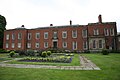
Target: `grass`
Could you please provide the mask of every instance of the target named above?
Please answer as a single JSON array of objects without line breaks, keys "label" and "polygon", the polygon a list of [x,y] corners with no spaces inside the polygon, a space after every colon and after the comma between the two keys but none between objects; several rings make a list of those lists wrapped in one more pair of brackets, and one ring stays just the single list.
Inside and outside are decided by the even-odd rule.
[{"label": "grass", "polygon": [[92,70],[93,71],[86,70],[88,71],[84,70],[77,71],[65,70],[60,70],[44,69],[29,69],[23,68],[25,69],[21,68],[8,68],[0,67],[0,80],[120,80],[120,54],[111,54],[107,55],[95,54],[81,54],[83,55],[90,59],[91,60],[98,66],[103,70],[98,71]]},{"label": "grass", "polygon": [[12,60],[13,59],[9,57],[8,54],[4,53],[5,54],[0,54],[0,62],[8,60]]},{"label": "grass", "polygon": [[75,54],[71,63],[59,63],[45,62],[25,62],[13,60],[13,61],[7,63],[16,64],[28,64],[41,65],[48,65],[61,66],[79,66],[80,65],[79,56],[78,54]]}]

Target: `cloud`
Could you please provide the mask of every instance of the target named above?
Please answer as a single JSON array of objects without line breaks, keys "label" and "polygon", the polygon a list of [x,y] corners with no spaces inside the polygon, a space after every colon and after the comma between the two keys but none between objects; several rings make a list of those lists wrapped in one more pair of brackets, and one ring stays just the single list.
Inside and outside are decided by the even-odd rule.
[{"label": "cloud", "polygon": [[42,27],[47,26],[52,23],[54,25],[65,25],[69,24],[69,20],[72,20],[73,22],[73,24],[83,24],[87,25],[87,24],[92,22],[93,23],[98,21],[97,16],[100,14],[102,14],[103,20],[105,22],[110,22],[117,21],[118,31],[120,31],[119,24],[120,26],[120,21],[119,16],[120,18],[119,3],[120,1],[118,0],[0,0],[0,14],[6,17],[7,21],[7,29],[15,28],[20,26],[23,24],[28,28]]}]

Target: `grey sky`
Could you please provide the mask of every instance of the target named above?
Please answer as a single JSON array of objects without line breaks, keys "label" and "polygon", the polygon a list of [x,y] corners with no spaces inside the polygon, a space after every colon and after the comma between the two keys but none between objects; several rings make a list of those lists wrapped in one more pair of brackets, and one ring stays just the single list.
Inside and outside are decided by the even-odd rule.
[{"label": "grey sky", "polygon": [[102,21],[105,22],[117,22],[117,26],[119,33],[120,31],[120,8],[119,3],[120,5],[120,0],[0,0],[0,14],[6,17],[7,23],[6,29],[12,29],[18,27],[19,27],[24,24],[26,28],[30,28],[43,27],[49,26],[49,24],[53,24],[54,26],[61,25],[68,25],[70,20],[74,21],[73,22],[73,24],[87,25],[89,23],[93,23],[98,22],[98,15],[101,14],[102,16]]}]

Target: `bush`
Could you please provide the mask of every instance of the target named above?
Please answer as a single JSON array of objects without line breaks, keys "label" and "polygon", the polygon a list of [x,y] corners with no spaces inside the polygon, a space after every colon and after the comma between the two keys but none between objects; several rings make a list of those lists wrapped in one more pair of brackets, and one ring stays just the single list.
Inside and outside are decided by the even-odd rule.
[{"label": "bush", "polygon": [[8,50],[0,49],[0,53],[10,53],[10,50]]},{"label": "bush", "polygon": [[42,56],[41,54],[42,57],[47,57],[47,52],[46,51],[42,52]]},{"label": "bush", "polygon": [[9,55],[11,56],[9,57],[13,57],[15,54],[14,50],[13,52],[12,50]]},{"label": "bush", "polygon": [[17,51],[15,51],[19,53],[17,54],[21,55],[19,56],[26,55],[26,52],[22,50]]},{"label": "bush", "polygon": [[35,56],[35,54],[33,50],[28,50],[26,54],[27,55],[31,56]]},{"label": "bush", "polygon": [[51,51],[47,51],[47,55],[50,56],[52,54]]},{"label": "bush", "polygon": [[108,55],[109,53],[109,51],[105,49],[106,50],[102,50],[102,54],[104,55]]},{"label": "bush", "polygon": [[42,55],[42,51],[40,50],[37,51],[37,56],[41,56]]}]

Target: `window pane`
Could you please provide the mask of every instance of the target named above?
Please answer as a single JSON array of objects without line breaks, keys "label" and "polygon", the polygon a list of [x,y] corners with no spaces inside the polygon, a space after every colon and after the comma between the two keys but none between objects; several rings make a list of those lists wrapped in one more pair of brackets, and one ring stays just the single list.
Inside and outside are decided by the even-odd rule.
[{"label": "window pane", "polygon": [[12,48],[16,47],[15,46],[14,42],[13,44],[12,42]]},{"label": "window pane", "polygon": [[45,32],[44,35],[44,39],[48,39],[48,32]]},{"label": "window pane", "polygon": [[15,34],[13,32],[12,36],[12,40],[15,40]]},{"label": "window pane", "polygon": [[32,35],[30,34],[32,33],[28,33],[28,40],[31,40]]},{"label": "window pane", "polygon": [[6,42],[6,48],[10,47],[9,46],[8,42],[7,44]]},{"label": "window pane", "polygon": [[102,40],[99,40],[99,48],[102,48]]},{"label": "window pane", "polygon": [[40,33],[36,33],[36,39],[39,39],[40,37]]},{"label": "window pane", "polygon": [[63,31],[62,34],[62,38],[67,38],[67,31]]},{"label": "window pane", "polygon": [[35,45],[36,48],[39,48],[39,44],[38,41]]},{"label": "window pane", "polygon": [[22,39],[22,33],[18,33],[18,39]]},{"label": "window pane", "polygon": [[97,41],[93,40],[93,48],[96,48],[96,42]]},{"label": "window pane", "polygon": [[75,30],[73,31],[72,32],[72,36],[73,38],[77,38],[77,31]]},{"label": "window pane", "polygon": [[9,34],[6,35],[6,40],[9,40]]}]

